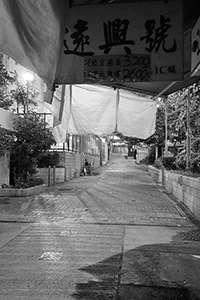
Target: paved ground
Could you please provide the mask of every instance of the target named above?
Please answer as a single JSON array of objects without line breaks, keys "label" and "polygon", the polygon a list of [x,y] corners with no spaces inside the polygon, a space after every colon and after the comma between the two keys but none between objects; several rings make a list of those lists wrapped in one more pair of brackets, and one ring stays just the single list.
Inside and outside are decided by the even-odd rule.
[{"label": "paved ground", "polygon": [[108,166],[100,168],[94,176],[87,176],[78,178],[66,183],[60,184],[34,197],[24,198],[0,198],[0,300],[52,299],[57,300],[70,299],[99,300],[114,299],[123,300],[142,299],[197,299],[200,279],[200,242],[183,240],[177,234],[193,231],[198,223],[188,211],[158,187],[147,174],[136,165],[134,160],[112,155],[112,160]]}]

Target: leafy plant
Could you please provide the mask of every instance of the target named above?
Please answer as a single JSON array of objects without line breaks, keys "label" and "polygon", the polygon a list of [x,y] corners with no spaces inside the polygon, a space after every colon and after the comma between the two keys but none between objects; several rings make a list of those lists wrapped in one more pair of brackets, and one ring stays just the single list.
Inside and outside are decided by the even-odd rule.
[{"label": "leafy plant", "polygon": [[37,173],[37,162],[43,155],[49,151],[51,147],[55,142],[51,129],[41,116],[36,113],[30,113],[32,114],[27,114],[22,117],[17,119],[14,124],[15,132],[15,140],[11,150],[10,162],[11,174],[11,184],[24,184],[33,179],[33,175]]},{"label": "leafy plant", "polygon": [[[198,82],[189,87],[190,99],[188,103],[188,88],[185,88],[174,93],[170,95],[163,105],[159,107],[157,111],[156,122],[156,128],[155,132],[151,137],[146,140],[146,142],[149,146],[153,147],[157,146],[159,151],[160,147],[164,148],[165,136],[166,129],[165,126],[166,125],[165,118],[165,108],[167,112],[167,140],[173,144],[173,152],[176,158],[177,167],[183,170],[185,170],[187,166],[186,161],[187,152],[186,151],[186,146],[184,151],[178,152],[180,151],[178,145],[186,145],[188,132],[191,140],[191,146],[190,169],[191,171],[200,173],[200,164],[199,160],[200,154],[200,82]],[[188,112],[189,114],[189,123],[188,120]]]},{"label": "leafy plant", "polygon": [[38,178],[34,176],[33,175],[30,179],[25,182],[21,181],[17,179],[16,178],[15,184],[13,187],[11,184],[10,188],[21,189],[21,188],[23,189],[32,187],[43,184],[45,182],[40,178]]},{"label": "leafy plant", "polygon": [[177,168],[176,161],[175,157],[168,157],[162,156],[155,160],[154,164],[156,168],[161,169],[163,167],[167,170],[176,170]]},{"label": "leafy plant", "polygon": [[7,87],[15,82],[16,78],[16,73],[14,72],[9,72],[7,71],[5,66],[4,65],[0,59],[0,108],[4,108],[4,109],[8,110],[13,103],[13,101],[10,97],[7,91]]},{"label": "leafy plant", "polygon": [[164,147],[165,139],[165,111],[163,106],[159,106],[161,107],[158,107],[156,115],[156,120],[155,133],[145,141],[149,145],[161,147]]},{"label": "leafy plant", "polygon": [[[39,93],[39,91],[33,86],[29,86],[29,90],[23,81],[19,79],[16,72],[8,72],[0,58],[0,107],[11,111],[13,104],[16,104],[18,114],[20,110],[21,105],[25,114],[21,117],[16,118],[14,125],[14,132],[12,133],[3,128],[0,128],[0,156],[4,155],[8,150],[10,153],[10,183],[17,188],[23,188],[32,186],[38,184],[42,181],[34,176],[37,172],[37,162],[41,156],[46,154],[55,142],[52,132],[47,123],[36,113],[28,111],[27,112],[26,105],[28,103],[36,105],[35,100]],[[7,88],[12,85],[9,92]]]},{"label": "leafy plant", "polygon": [[59,153],[55,151],[51,152],[47,152],[41,155],[41,156],[38,160],[37,164],[38,168],[46,168],[50,166],[51,167],[58,166],[59,160]]},{"label": "leafy plant", "polygon": [[32,84],[29,88],[28,94],[27,91],[27,84],[24,83],[23,80],[19,79],[16,79],[15,84],[15,89],[12,89],[10,92],[10,96],[13,102],[16,103],[16,107],[17,113],[19,113],[21,112],[21,108],[20,110],[21,106],[23,110],[23,113],[26,113],[26,103],[29,103],[29,109],[31,108],[30,103],[32,106],[36,106],[37,104],[35,100],[39,94],[39,92],[37,88],[35,88]]},{"label": "leafy plant", "polygon": [[140,161],[141,164],[148,164],[152,165],[154,163],[155,159],[155,148],[153,147],[151,147],[149,153],[149,155],[145,157],[145,158]]},{"label": "leafy plant", "polygon": [[0,145],[0,157],[4,155],[7,151],[10,151],[13,145],[14,141],[14,137],[13,133],[12,133],[5,129],[0,126],[0,142],[1,140]]}]

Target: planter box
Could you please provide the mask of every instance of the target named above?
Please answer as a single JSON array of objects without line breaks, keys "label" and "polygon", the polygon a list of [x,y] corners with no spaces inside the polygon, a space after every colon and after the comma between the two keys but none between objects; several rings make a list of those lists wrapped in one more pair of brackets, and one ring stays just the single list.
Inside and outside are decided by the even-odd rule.
[{"label": "planter box", "polygon": [[148,172],[151,177],[159,184],[163,184],[162,185],[165,189],[167,191],[173,195],[177,200],[181,202],[200,220],[200,179],[186,176],[177,173],[173,173],[173,171],[168,171],[164,170],[164,172],[162,175],[162,170],[157,169],[153,166],[149,166],[148,168]]},{"label": "planter box", "polygon": [[165,172],[165,189],[169,192],[179,201],[185,204],[189,209],[189,210],[193,212],[198,219],[200,219],[200,179],[186,176],[182,176],[182,175],[171,172]]},{"label": "planter box", "polygon": [[162,182],[162,170],[160,169],[158,169],[152,166],[149,166],[148,168],[148,172],[151,177],[157,182],[155,183],[161,184]]},{"label": "planter box", "polygon": [[42,179],[44,183],[50,186],[54,184],[59,183],[65,182],[65,168],[54,168],[56,169],[50,168],[38,168],[38,170],[37,177]]},{"label": "planter box", "polygon": [[140,161],[147,157],[149,154],[149,148],[138,148],[137,150],[136,161],[139,165],[140,163]]},{"label": "planter box", "polygon": [[41,184],[43,185],[39,185],[32,187],[24,189],[10,189],[4,188],[6,189],[0,189],[0,197],[26,197],[30,196],[35,195],[42,192],[46,190],[47,186],[46,184]]}]

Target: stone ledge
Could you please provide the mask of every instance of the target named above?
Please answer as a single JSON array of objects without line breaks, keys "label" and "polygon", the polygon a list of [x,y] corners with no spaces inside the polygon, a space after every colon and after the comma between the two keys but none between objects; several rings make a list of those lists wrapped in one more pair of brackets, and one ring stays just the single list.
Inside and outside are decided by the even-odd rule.
[{"label": "stone ledge", "polygon": [[6,189],[0,189],[0,197],[27,197],[33,195],[35,195],[46,190],[47,186],[46,184],[41,184],[43,185],[39,185],[32,187],[24,189],[10,189],[4,188]]},{"label": "stone ledge", "polygon": [[149,165],[148,170],[148,172],[152,178],[157,182],[155,183],[161,184],[162,182],[162,169],[158,169],[155,167],[151,165]]}]

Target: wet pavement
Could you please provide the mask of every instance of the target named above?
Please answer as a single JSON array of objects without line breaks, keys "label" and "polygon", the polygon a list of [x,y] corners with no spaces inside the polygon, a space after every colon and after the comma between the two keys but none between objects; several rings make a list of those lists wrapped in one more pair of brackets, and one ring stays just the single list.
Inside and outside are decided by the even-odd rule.
[{"label": "wet pavement", "polygon": [[123,156],[113,155],[110,163],[106,166],[98,169],[93,176],[84,176],[50,188],[38,195],[25,198],[0,198],[0,300],[29,299],[53,299],[57,300],[70,299],[98,300],[115,299],[200,299],[199,283],[200,277],[200,242],[180,238],[183,234],[197,229],[198,220],[194,219],[187,209],[167,194],[132,159],[125,160]]}]

